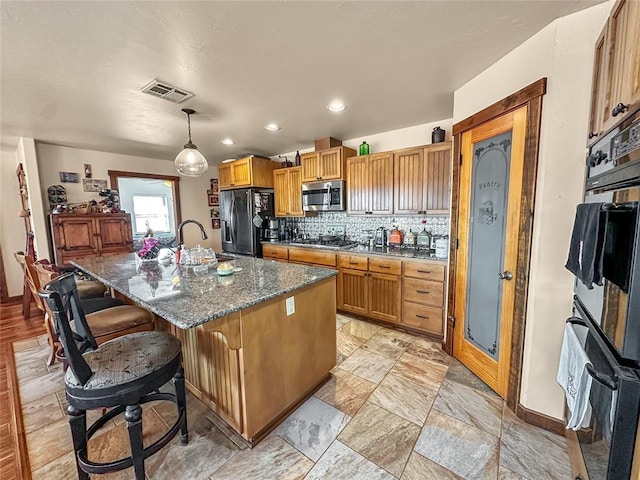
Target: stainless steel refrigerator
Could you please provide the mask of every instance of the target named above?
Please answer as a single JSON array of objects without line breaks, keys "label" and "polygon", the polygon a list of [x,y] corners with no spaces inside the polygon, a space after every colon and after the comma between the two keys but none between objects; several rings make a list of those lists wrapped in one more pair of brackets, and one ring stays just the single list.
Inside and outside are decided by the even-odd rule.
[{"label": "stainless steel refrigerator", "polygon": [[227,252],[262,257],[262,247],[261,242],[268,239],[268,219],[273,216],[274,206],[274,194],[272,189],[239,189],[235,190],[220,191],[220,211],[222,246],[223,251]]}]

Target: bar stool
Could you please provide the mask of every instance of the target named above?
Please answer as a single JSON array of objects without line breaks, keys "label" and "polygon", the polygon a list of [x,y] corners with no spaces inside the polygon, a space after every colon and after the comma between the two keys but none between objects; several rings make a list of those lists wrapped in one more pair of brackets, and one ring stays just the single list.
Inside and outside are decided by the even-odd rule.
[{"label": "bar stool", "polygon": [[[73,274],[68,274],[57,278],[47,284],[39,294],[46,302],[54,317],[54,322],[64,349],[69,367],[65,375],[65,392],[69,405],[67,411],[69,418],[79,480],[89,480],[89,474],[106,473],[122,470],[133,466],[136,480],[145,480],[144,460],[164,447],[180,431],[182,444],[188,443],[185,390],[182,363],[181,344],[178,338],[167,333],[155,331],[134,333],[116,338],[98,346],[85,318]],[[132,456],[105,463],[98,463],[88,459],[87,442],[106,422],[123,412],[126,420]],[[144,448],[143,441],[141,404],[160,400],[172,401],[177,404],[178,420],[159,440]],[[86,409],[107,408],[111,409],[87,428],[86,421]],[[170,380],[174,381],[175,393],[159,393],[158,389]],[[72,318],[75,328],[71,328]]]},{"label": "bar stool", "polygon": [[[98,345],[122,335],[143,331],[154,331],[154,318],[150,312],[142,308],[131,305],[124,305],[123,301],[117,298],[96,296],[99,291],[101,296],[107,289],[104,285],[96,281],[76,283],[86,320],[96,340]],[[47,260],[34,261],[32,256],[24,257],[27,279],[38,307],[44,313],[44,325],[47,332],[50,349],[50,353],[47,364],[52,365],[55,359],[62,361],[66,368],[64,353],[54,326],[52,316],[47,310],[46,303],[37,295],[42,286],[61,275]],[[90,284],[84,288],[79,287]]]}]

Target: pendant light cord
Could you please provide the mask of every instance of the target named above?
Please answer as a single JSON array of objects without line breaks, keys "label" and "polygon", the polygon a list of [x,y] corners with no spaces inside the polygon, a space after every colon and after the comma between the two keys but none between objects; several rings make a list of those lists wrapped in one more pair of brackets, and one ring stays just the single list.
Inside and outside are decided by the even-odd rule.
[{"label": "pendant light cord", "polygon": [[188,133],[189,141],[190,145],[192,143],[191,136],[190,116],[190,115],[191,114],[187,114],[188,122]]}]

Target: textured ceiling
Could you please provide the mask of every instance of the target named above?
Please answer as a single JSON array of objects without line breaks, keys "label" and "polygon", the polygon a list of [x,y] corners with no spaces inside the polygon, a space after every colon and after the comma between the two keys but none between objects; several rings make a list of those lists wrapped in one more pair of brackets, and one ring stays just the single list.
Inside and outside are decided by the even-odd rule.
[{"label": "textured ceiling", "polygon": [[[212,164],[247,151],[270,155],[313,146],[313,139],[328,136],[345,139],[448,118],[452,115],[453,91],[556,18],[581,10],[600,1],[546,1],[296,2],[113,2],[109,1],[1,2],[1,92],[0,115],[3,146],[11,145],[19,135],[68,146],[172,160],[186,140],[186,117],[179,109],[189,106],[199,113],[192,117],[192,139]],[[140,93],[140,88],[155,78],[193,92],[197,95],[180,105]],[[330,114],[325,105],[339,97],[349,106],[342,114]],[[264,124],[276,121],[283,129],[275,134],[263,130]],[[228,136],[237,142],[229,147],[219,142]]]}]

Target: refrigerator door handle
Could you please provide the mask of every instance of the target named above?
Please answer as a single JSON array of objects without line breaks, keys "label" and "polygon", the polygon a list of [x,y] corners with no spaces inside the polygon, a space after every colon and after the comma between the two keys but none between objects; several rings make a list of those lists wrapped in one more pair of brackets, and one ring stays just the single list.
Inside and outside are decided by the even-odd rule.
[{"label": "refrigerator door handle", "polygon": [[235,224],[234,220],[235,216],[235,197],[232,196],[231,209],[230,222],[229,220],[230,226],[230,232],[231,240],[234,244],[236,240],[235,237]]}]

